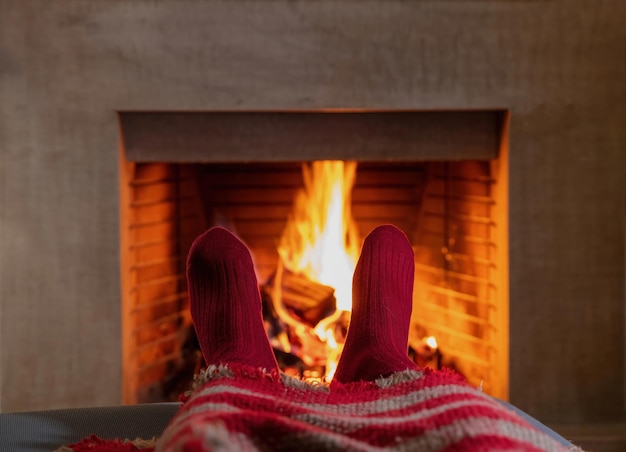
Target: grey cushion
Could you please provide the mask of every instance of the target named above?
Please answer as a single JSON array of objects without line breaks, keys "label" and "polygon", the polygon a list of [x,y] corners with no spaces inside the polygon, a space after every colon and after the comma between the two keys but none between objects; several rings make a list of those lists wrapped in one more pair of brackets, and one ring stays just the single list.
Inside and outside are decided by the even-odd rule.
[{"label": "grey cushion", "polygon": [[0,414],[0,451],[20,451],[30,452],[51,451],[63,445],[75,443],[92,434],[105,439],[129,439],[142,438],[147,439],[160,436],[170,420],[179,409],[180,403],[157,403],[128,406],[70,409]]}]

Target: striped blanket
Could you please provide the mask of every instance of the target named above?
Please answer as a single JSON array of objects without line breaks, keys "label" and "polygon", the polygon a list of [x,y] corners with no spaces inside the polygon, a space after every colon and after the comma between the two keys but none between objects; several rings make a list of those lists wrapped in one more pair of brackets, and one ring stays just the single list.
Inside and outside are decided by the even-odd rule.
[{"label": "striped blanket", "polygon": [[193,390],[156,445],[156,451],[226,451],[293,450],[303,451],[334,450],[372,451],[385,450],[437,451],[563,451],[568,449],[491,398],[465,383],[459,376],[449,371],[406,371],[369,383],[314,385],[277,373],[266,373],[246,367],[211,366],[198,377]]}]

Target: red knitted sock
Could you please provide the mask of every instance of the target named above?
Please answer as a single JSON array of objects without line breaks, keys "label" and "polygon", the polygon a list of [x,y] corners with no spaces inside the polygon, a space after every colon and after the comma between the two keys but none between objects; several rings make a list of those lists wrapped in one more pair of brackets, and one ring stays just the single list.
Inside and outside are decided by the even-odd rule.
[{"label": "red knitted sock", "polygon": [[360,381],[371,381],[394,372],[409,369],[417,369],[417,365],[408,358],[408,336],[412,306],[412,296],[414,277],[414,254],[406,236],[401,230],[391,225],[384,225],[376,228],[365,239],[353,279],[353,309],[345,344],[334,379],[341,383]]},{"label": "red knitted sock", "polygon": [[214,227],[205,232],[194,241],[189,252],[187,263],[187,274],[192,318],[202,352],[207,364],[237,363],[265,369],[269,371],[278,368],[276,361],[263,324],[261,298],[251,256],[246,246],[230,232],[220,227]]}]

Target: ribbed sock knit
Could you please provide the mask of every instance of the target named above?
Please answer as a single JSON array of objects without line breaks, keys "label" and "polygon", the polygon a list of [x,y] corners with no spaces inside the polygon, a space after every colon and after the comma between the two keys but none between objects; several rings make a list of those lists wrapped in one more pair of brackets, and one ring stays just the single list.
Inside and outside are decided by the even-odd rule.
[{"label": "ribbed sock knit", "polygon": [[187,275],[192,318],[202,352],[207,364],[219,364],[238,363],[271,371],[278,368],[272,349],[263,324],[261,298],[252,260],[250,253],[246,246],[230,232],[220,227],[214,227],[205,232],[194,241],[189,252],[187,263]]},{"label": "ribbed sock knit", "polygon": [[401,230],[391,225],[384,225],[376,228],[365,239],[353,279],[353,308],[346,341],[334,379],[341,383],[361,381],[372,381],[382,376],[387,376],[394,372],[417,368],[416,364],[408,358],[408,336],[412,306],[412,297],[414,277],[414,254],[406,236]]}]

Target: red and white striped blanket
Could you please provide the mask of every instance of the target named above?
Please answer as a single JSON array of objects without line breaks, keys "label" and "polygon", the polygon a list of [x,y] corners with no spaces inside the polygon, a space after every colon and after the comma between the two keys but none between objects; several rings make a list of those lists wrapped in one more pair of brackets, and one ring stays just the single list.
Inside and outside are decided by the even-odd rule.
[{"label": "red and white striped blanket", "polygon": [[450,371],[421,370],[400,372],[374,382],[322,385],[307,383],[276,372],[268,373],[242,366],[211,366],[197,377],[192,391],[185,397],[184,404],[157,441],[109,441],[93,436],[58,450],[79,452],[126,451],[160,452],[177,451],[217,452],[228,451],[379,451],[384,450],[417,451],[581,451],[575,447],[564,446],[550,436],[536,428],[495,400],[469,385],[458,375]]},{"label": "red and white striped blanket", "polygon": [[196,387],[156,444],[156,451],[172,451],[343,450],[366,451],[393,450],[434,451],[563,451],[568,449],[496,401],[467,384],[458,375],[448,371],[406,371],[369,383],[314,385],[276,373],[267,374],[254,369],[242,367],[211,366],[197,378]]}]

